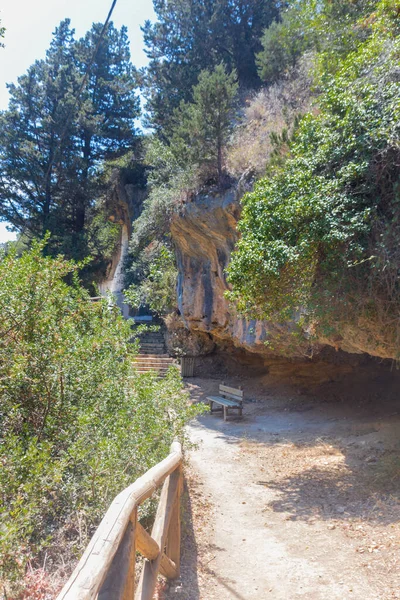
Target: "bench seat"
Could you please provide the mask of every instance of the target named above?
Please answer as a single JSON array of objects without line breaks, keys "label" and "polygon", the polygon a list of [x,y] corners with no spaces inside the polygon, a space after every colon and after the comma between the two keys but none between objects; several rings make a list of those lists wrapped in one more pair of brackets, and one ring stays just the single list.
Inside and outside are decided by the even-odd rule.
[{"label": "bench seat", "polygon": [[[211,414],[222,410],[225,422],[227,419],[228,413],[228,409],[239,411],[239,416],[242,417],[243,405],[243,394],[242,390],[228,387],[222,384],[219,389],[220,396],[208,396],[207,399],[209,402]],[[214,403],[220,406],[214,408]]]},{"label": "bench seat", "polygon": [[206,398],[208,399],[206,400],[230,407],[240,407],[242,402],[238,401],[232,400],[218,396],[211,396]]}]

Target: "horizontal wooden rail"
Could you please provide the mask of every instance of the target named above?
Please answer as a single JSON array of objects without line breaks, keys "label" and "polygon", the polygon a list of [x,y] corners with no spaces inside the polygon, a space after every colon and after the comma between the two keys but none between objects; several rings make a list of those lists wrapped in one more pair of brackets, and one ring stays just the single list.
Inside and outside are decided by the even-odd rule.
[{"label": "horizontal wooden rail", "polygon": [[[118,495],[111,504],[73,573],[58,596],[57,600],[131,600],[151,600],[153,596],[158,572],[169,578],[179,577],[180,541],[180,499],[182,488],[182,449],[179,442],[174,442],[171,446],[171,452],[168,457],[159,463]],[[164,481],[161,496],[151,536],[137,520],[137,509]],[[135,594],[135,573],[136,551],[141,552],[145,559],[137,590]]]}]

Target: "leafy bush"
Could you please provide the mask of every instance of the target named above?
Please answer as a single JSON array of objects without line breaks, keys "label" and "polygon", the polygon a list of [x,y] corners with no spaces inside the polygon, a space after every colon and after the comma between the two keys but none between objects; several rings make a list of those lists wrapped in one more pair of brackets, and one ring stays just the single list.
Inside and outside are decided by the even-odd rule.
[{"label": "leafy bush", "polygon": [[282,15],[279,21],[275,21],[265,31],[261,41],[264,49],[257,55],[257,62],[260,78],[268,84],[276,82],[296,66],[302,55],[308,51],[318,51],[321,67],[321,72],[332,73],[343,58],[357,47],[370,33],[368,25],[364,22],[365,17],[369,16],[377,4],[376,0],[314,0],[301,0],[292,3]]},{"label": "leafy bush", "polygon": [[303,119],[290,148],[290,156],[282,168],[276,168],[274,177],[259,181],[254,191],[245,197],[240,230],[242,234],[231,264],[229,278],[234,287],[230,297],[245,314],[266,318],[291,319],[296,311],[303,310],[308,320],[318,324],[327,333],[336,332],[342,322],[377,321],[381,331],[374,333],[398,350],[398,328],[392,326],[398,321],[400,307],[398,282],[399,246],[399,152],[400,134],[398,117],[400,105],[400,83],[398,75],[400,40],[393,38],[388,18],[384,37],[382,33],[382,18],[375,17],[377,25],[371,37],[341,62],[342,66],[334,77],[325,77],[318,115],[308,115]]},{"label": "leafy bush", "polygon": [[298,60],[306,51],[315,48],[315,31],[309,25],[315,15],[314,3],[306,2],[296,2],[282,14],[279,21],[274,21],[265,31],[261,40],[264,49],[257,55],[256,60],[260,77],[264,82],[273,83],[278,81],[285,74],[295,67]]},{"label": "leafy bush", "polygon": [[164,244],[156,244],[156,250],[153,254],[153,258],[149,265],[148,274],[136,285],[131,285],[125,292],[126,301],[133,307],[147,306],[161,316],[171,311],[176,307],[177,303],[176,284],[177,286],[177,271],[174,254]]},{"label": "leafy bush", "polygon": [[127,283],[135,282],[135,261],[141,261],[140,254],[153,240],[162,240],[168,233],[171,220],[174,213],[187,198],[190,190],[196,188],[198,181],[192,165],[185,161],[180,160],[168,145],[155,136],[146,139],[145,148],[145,164],[147,164],[149,193],[144,203],[142,212],[134,222],[130,246],[130,255],[125,270],[131,272],[131,276],[127,279]]},{"label": "leafy bush", "polygon": [[20,580],[28,561],[35,567],[41,566],[46,553],[46,568],[54,570],[63,563],[69,564],[82,550],[113,497],[130,482],[167,455],[172,438],[182,435],[183,424],[199,410],[189,407],[178,372],[172,369],[165,380],[158,381],[154,375],[142,376],[136,375],[131,364],[136,345],[130,343],[131,329],[110,301],[91,302],[87,292],[79,284],[77,277],[78,264],[42,256],[43,244],[34,244],[33,249],[18,258],[12,252],[0,259],[0,307],[2,318],[0,325],[0,463],[1,512],[0,517],[0,570],[2,581]]}]

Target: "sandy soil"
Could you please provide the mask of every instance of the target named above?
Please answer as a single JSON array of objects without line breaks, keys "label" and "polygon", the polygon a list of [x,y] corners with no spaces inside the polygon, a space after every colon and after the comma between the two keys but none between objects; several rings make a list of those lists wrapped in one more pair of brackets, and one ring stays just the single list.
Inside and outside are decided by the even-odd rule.
[{"label": "sandy soil", "polygon": [[[285,390],[269,390],[254,379],[244,382],[246,401],[243,421],[233,419],[225,424],[219,416],[205,415],[190,425],[190,436],[196,446],[190,453],[186,473],[184,532],[181,578],[166,591],[167,600],[178,598],[186,600],[260,600],[272,598],[276,600],[387,600],[400,599],[400,502],[400,399],[396,387],[382,394],[382,381],[375,378],[366,385],[322,388],[313,396],[304,396]],[[218,380],[195,379],[188,383],[193,399],[199,400],[218,389]],[[233,378],[229,383],[237,385]]]}]

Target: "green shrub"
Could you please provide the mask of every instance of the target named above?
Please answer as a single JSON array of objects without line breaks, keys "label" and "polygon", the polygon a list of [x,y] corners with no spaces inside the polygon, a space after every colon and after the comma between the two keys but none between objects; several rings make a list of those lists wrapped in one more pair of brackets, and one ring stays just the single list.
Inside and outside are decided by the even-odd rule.
[{"label": "green shrub", "polygon": [[41,256],[43,244],[34,244],[33,249],[17,258],[12,252],[0,260],[0,307],[2,318],[0,324],[0,463],[1,510],[0,515],[0,575],[3,581],[20,580],[28,560],[33,566],[42,565],[45,553],[47,569],[55,568],[64,561],[68,565],[82,550],[112,499],[119,491],[168,454],[171,441],[176,436],[182,436],[183,424],[199,410],[189,407],[178,372],[173,369],[164,380],[158,381],[154,375],[142,376],[136,375],[131,364],[136,345],[129,343],[131,329],[110,301],[91,302],[87,292],[80,285],[77,278],[78,264]]},{"label": "green shrub", "polygon": [[[192,166],[186,162],[179,159],[168,145],[154,135],[146,140],[145,147],[145,161],[148,171],[148,181],[149,193],[143,205],[143,210],[133,224],[133,231],[130,244],[129,255],[125,270],[128,274],[127,285],[133,282],[137,283],[136,268],[135,263],[141,261],[140,254],[154,240],[162,241],[169,232],[170,223],[174,213],[188,197],[189,191],[195,188],[198,184],[198,179]],[[139,264],[137,275],[140,275],[141,268]]]},{"label": "green shrub", "polygon": [[400,136],[398,116],[400,105],[400,84],[398,76],[400,41],[389,34],[382,36],[382,17],[377,21],[379,27],[358,51],[349,53],[334,77],[325,77],[324,92],[320,99],[318,116],[308,115],[302,121],[290,146],[290,155],[283,167],[276,167],[274,176],[260,181],[253,192],[245,196],[240,230],[242,235],[230,266],[229,277],[234,289],[230,296],[244,314],[270,319],[289,319],[300,310],[308,321],[323,327],[326,333],[332,333],[342,321],[375,320],[388,343],[398,347],[398,328],[392,326],[398,319],[400,309],[398,275],[400,233],[398,228],[399,216],[399,153]]},{"label": "green shrub", "polygon": [[151,252],[152,259],[149,263],[147,273],[137,285],[133,284],[124,292],[126,300],[132,307],[137,308],[141,306],[147,306],[160,315],[164,315],[173,310],[177,305],[177,296],[176,291],[178,271],[175,262],[174,253],[163,244],[157,243],[154,252]]},{"label": "green shrub", "polygon": [[[367,18],[378,4],[377,0],[311,0],[300,0],[291,4],[287,10],[283,12],[279,21],[275,21],[265,31],[261,40],[264,49],[256,57],[260,78],[268,84],[274,83],[296,66],[302,55],[308,51],[314,51],[319,53],[320,66],[321,73],[333,73],[344,57],[359,46],[370,34],[370,23]],[[397,0],[389,0],[390,4]]]}]

